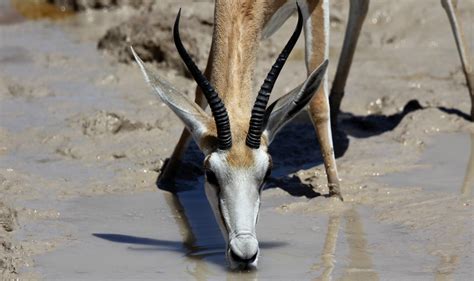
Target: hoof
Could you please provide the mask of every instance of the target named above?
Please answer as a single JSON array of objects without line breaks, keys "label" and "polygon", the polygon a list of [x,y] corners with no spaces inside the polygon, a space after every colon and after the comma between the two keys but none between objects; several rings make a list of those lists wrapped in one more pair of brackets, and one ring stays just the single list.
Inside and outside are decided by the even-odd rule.
[{"label": "hoof", "polygon": [[329,198],[336,198],[340,200],[342,203],[344,200],[340,192],[336,192],[332,191],[326,196]]}]

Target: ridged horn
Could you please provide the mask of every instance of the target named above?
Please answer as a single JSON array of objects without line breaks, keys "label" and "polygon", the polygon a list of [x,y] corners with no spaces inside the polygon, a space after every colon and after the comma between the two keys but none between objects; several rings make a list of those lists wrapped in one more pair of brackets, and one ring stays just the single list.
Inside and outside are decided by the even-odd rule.
[{"label": "ridged horn", "polygon": [[179,31],[179,25],[181,9],[180,9],[176,18],[173,31],[175,45],[184,63],[198,85],[201,89],[209,105],[216,124],[218,143],[218,148],[222,150],[226,150],[231,148],[232,142],[229,118],[225,107],[218,94],[208,80],[198,68],[184,47],[180,38]]},{"label": "ridged horn", "polygon": [[266,109],[270,96],[272,90],[278,76],[288,57],[295,45],[301,33],[303,24],[303,19],[301,9],[297,3],[298,19],[297,25],[292,35],[270,70],[261,87],[256,98],[256,100],[252,110],[248,133],[246,139],[246,145],[251,148],[256,149],[260,148],[261,137],[263,132],[264,120]]}]

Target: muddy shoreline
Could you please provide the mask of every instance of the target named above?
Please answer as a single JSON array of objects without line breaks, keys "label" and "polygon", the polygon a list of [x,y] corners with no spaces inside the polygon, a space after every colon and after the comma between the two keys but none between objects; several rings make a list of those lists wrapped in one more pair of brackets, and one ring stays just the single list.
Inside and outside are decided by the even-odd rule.
[{"label": "muddy shoreline", "polygon": [[[145,6],[126,5],[109,9],[90,9],[53,20],[30,20],[9,2],[1,0],[0,9],[0,271],[4,279],[102,279],[231,280],[327,280],[331,278],[339,280],[469,280],[473,278],[473,222],[472,195],[474,167],[474,125],[468,121],[469,97],[448,22],[439,2],[381,1],[372,4],[357,50],[335,138],[344,204],[323,197],[328,188],[314,131],[306,114],[302,114],[278,135],[271,147],[275,170],[263,194],[263,203],[257,232],[262,243],[261,265],[256,273],[228,273],[225,264],[223,242],[202,192],[201,154],[194,145],[188,150],[180,186],[184,191],[175,196],[157,188],[156,181],[160,168],[173,149],[182,129],[178,119],[151,94],[137,67],[130,62],[120,38],[133,41],[145,55],[159,47],[162,60],[150,56],[150,65],[191,96],[195,86],[184,73],[170,42],[165,40],[173,19],[172,12],[184,4],[167,1]],[[187,1],[185,17],[189,24],[184,32],[187,42],[202,42],[192,50],[202,67],[205,63],[210,42],[212,1]],[[275,88],[273,99],[293,88],[305,76],[303,43],[301,38]],[[255,81],[261,81],[296,20],[292,18],[271,39],[262,42]],[[346,1],[333,1],[331,23],[330,78],[335,70],[347,14]],[[462,22],[472,22],[474,5],[460,0]]]}]

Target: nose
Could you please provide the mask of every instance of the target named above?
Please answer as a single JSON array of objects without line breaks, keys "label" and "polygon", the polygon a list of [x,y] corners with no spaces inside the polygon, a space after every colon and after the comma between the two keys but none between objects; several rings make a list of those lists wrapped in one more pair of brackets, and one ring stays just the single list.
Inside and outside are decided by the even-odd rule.
[{"label": "nose", "polygon": [[230,241],[229,249],[229,253],[230,257],[234,262],[245,265],[249,265],[255,262],[258,256],[258,242],[254,235],[248,234],[242,234],[237,236]]}]

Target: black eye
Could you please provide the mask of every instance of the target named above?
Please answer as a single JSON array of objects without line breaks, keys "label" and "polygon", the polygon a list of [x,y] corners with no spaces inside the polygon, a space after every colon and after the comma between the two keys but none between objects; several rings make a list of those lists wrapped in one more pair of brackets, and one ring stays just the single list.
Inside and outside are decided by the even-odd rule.
[{"label": "black eye", "polygon": [[214,172],[210,170],[206,170],[206,178],[209,183],[215,186],[219,186],[217,179],[217,178]]}]

